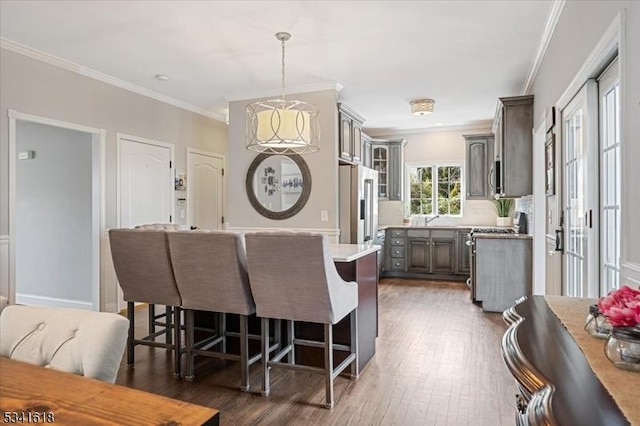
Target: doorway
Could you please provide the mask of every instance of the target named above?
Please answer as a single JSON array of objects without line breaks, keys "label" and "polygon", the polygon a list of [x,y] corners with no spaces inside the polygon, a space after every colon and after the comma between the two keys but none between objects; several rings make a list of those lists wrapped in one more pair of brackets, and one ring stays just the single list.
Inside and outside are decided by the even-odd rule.
[{"label": "doorway", "polygon": [[104,130],[16,112],[9,111],[10,242],[9,297],[12,302],[29,305],[66,307],[100,311],[100,236],[104,228],[103,195]]},{"label": "doorway", "polygon": [[223,229],[224,223],[223,211],[224,189],[224,157],[218,154],[191,148],[187,148],[187,224],[195,227],[212,230]]}]

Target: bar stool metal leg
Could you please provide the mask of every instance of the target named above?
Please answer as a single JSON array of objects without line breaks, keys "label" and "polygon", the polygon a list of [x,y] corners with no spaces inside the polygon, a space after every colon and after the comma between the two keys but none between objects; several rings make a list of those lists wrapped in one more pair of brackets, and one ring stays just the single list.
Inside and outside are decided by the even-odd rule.
[{"label": "bar stool metal leg", "polygon": [[135,337],[135,323],[134,302],[127,302],[127,317],[129,321],[129,326],[127,342],[126,350],[127,352],[127,368],[133,368],[134,364],[135,356],[134,351],[135,345],[134,341]]},{"label": "bar stool metal leg", "polygon": [[244,393],[250,389],[249,376],[249,364],[248,341],[248,321],[246,315],[240,315],[240,357],[241,379],[241,384],[240,388]]},{"label": "bar stool metal leg", "polygon": [[287,321],[289,329],[288,332],[288,340],[287,345],[291,345],[292,349],[291,350],[288,354],[287,356],[287,360],[289,364],[295,364],[295,348],[294,344],[295,334],[295,322],[292,320],[288,321]]},{"label": "bar stool metal leg", "polygon": [[185,310],[186,336],[185,335],[186,340],[185,344],[186,348],[186,370],[185,379],[188,381],[193,381],[194,377],[194,373],[195,355],[193,354],[194,336],[194,311],[189,309]]},{"label": "bar stool metal leg", "polygon": [[[173,328],[169,330],[171,333],[172,329],[174,333],[174,377],[180,378],[182,374],[181,365],[182,352],[181,337],[181,323],[180,319],[181,313],[181,309],[178,307],[173,307],[172,311],[174,316],[174,323]],[[170,321],[171,315],[169,315],[169,311],[167,311],[167,327],[170,328]]]},{"label": "bar stool metal leg", "polygon": [[269,348],[269,318],[261,318],[261,349],[262,355],[263,375],[262,392],[261,392],[264,397],[268,396],[270,391],[269,376],[269,361],[270,357]]},{"label": "bar stool metal leg", "polygon": [[324,368],[326,391],[326,402],[325,407],[329,409],[333,408],[333,353],[332,324],[324,324],[324,340],[325,364]]}]

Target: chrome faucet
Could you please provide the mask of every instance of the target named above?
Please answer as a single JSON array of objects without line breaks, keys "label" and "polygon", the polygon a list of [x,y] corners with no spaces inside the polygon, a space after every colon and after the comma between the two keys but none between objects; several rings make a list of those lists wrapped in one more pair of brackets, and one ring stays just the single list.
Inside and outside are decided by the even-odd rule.
[{"label": "chrome faucet", "polygon": [[430,218],[427,218],[427,216],[424,217],[424,226],[426,227],[428,224],[429,223],[436,219],[440,217],[439,215],[436,215]]}]

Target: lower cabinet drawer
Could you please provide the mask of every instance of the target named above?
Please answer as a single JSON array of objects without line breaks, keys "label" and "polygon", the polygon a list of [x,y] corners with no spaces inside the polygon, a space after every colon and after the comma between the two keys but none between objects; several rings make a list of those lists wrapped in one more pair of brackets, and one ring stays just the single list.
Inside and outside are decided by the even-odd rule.
[{"label": "lower cabinet drawer", "polygon": [[405,247],[397,246],[391,246],[390,251],[391,257],[394,258],[404,258],[405,256]]},{"label": "lower cabinet drawer", "polygon": [[405,263],[406,265],[405,259],[393,258],[390,261],[390,269],[393,270],[400,270],[404,271],[405,269]]},{"label": "lower cabinet drawer", "polygon": [[392,238],[391,241],[391,245],[394,246],[404,246],[405,244],[405,238]]}]

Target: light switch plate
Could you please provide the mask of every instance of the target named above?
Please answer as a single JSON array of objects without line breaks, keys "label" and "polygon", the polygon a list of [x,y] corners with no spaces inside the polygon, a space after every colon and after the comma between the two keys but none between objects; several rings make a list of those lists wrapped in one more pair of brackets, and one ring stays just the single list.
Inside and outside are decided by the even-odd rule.
[{"label": "light switch plate", "polygon": [[322,211],[321,212],[321,221],[326,222],[328,221],[328,211],[324,210]]}]

